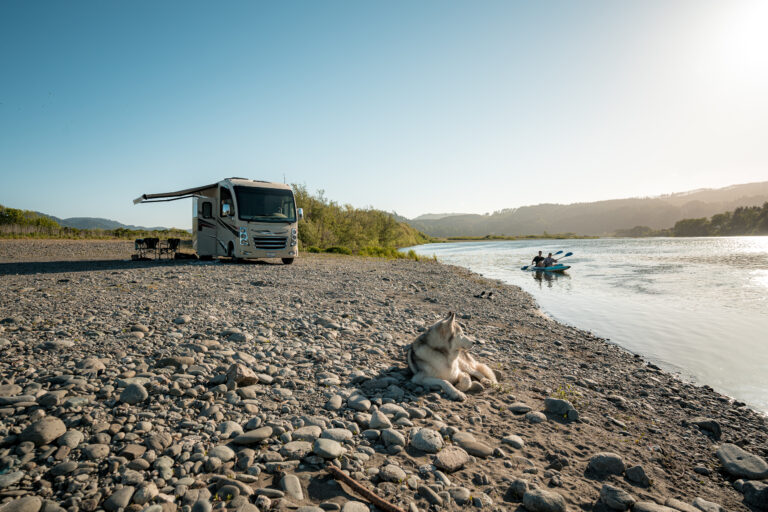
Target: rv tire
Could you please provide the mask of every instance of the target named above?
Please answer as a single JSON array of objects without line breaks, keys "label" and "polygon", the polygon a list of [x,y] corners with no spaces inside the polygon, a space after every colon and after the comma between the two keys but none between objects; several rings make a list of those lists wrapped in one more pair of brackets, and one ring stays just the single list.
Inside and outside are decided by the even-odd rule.
[{"label": "rv tire", "polygon": [[292,264],[294,262],[294,258],[282,258],[282,260],[283,264],[288,265]]}]

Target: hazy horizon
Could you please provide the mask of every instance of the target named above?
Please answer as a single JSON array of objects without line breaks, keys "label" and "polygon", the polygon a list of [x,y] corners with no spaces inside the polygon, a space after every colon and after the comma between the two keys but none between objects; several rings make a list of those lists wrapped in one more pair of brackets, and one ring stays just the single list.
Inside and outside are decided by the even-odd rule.
[{"label": "hazy horizon", "polygon": [[83,1],[76,4],[8,2],[0,4],[0,53],[6,69],[0,91],[0,204],[67,217],[99,216],[134,225],[190,226],[190,201],[134,206],[131,201],[140,194],[181,189],[235,176],[302,184],[340,203],[391,211],[410,218],[432,212],[486,213],[530,204],[588,202],[606,199],[649,196],[765,180],[768,175],[768,95],[768,3],[756,1],[651,1],[639,3],[587,2],[483,2],[292,3],[112,2]]}]

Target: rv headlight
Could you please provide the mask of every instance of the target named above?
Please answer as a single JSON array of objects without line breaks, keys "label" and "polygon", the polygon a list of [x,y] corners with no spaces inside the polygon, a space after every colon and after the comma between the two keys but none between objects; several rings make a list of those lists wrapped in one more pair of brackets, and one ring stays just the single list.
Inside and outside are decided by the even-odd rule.
[{"label": "rv headlight", "polygon": [[292,228],[291,233],[294,237],[297,235],[297,230],[296,228]]}]

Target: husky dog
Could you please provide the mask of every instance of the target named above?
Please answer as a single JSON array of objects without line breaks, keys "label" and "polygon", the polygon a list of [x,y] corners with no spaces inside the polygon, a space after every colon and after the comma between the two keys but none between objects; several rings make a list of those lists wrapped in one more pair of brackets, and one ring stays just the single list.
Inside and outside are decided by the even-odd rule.
[{"label": "husky dog", "polygon": [[[465,391],[478,391],[483,389],[483,385],[488,386],[497,383],[496,375],[490,367],[475,360],[467,351],[475,341],[464,334],[460,325],[456,322],[455,313],[451,312],[447,317],[437,322],[424,332],[409,346],[407,356],[408,366],[413,374],[412,381],[417,384],[425,386],[440,386],[450,399],[462,401],[466,399]],[[471,378],[475,379],[480,382],[473,382]]]}]

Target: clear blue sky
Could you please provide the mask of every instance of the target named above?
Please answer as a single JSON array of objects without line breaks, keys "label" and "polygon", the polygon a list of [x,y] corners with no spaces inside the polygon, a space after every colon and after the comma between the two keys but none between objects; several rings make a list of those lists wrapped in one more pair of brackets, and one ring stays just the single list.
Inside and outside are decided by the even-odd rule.
[{"label": "clear blue sky", "polygon": [[102,216],[133,224],[190,227],[190,202],[133,206],[131,200],[145,192],[161,192],[212,182],[230,175],[302,184],[342,203],[392,210],[410,217],[429,212],[484,212],[542,202],[570,202],[654,194],[768,179],[768,1],[651,0],[634,2],[305,1],[270,2],[120,1],[35,2],[8,0],[0,2],[0,203],[61,216]]}]

